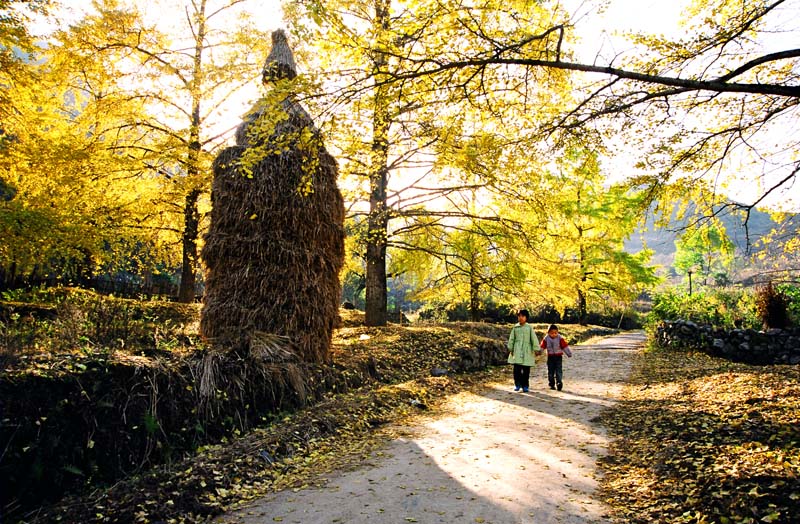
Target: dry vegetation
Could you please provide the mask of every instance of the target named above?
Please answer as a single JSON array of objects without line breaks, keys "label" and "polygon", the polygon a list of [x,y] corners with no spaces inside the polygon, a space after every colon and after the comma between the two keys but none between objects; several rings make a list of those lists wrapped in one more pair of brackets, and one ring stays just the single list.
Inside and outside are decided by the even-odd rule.
[{"label": "dry vegetation", "polygon": [[[508,326],[466,323],[394,325],[383,328],[366,328],[359,312],[343,311],[343,326],[334,335],[333,365],[307,377],[310,391],[328,391],[304,408],[273,413],[248,432],[235,429],[188,454],[174,454],[167,464],[145,468],[112,484],[87,484],[54,506],[15,514],[14,520],[33,522],[202,522],[243,502],[278,489],[295,488],[321,480],[330,470],[359,463],[362,456],[393,437],[399,426],[422,411],[435,414],[446,396],[503,375],[508,369],[488,365],[503,358]],[[602,418],[614,437],[611,453],[604,461],[603,495],[619,522],[712,522],[719,523],[794,522],[800,513],[800,370],[795,366],[753,367],[712,358],[702,354],[654,349],[640,355],[623,400]],[[34,347],[7,356],[2,380],[71,380],[108,375],[112,361],[145,370],[192,357],[196,309],[177,314],[161,303],[136,309],[128,302],[103,303],[92,296],[77,307],[65,304],[55,306],[50,324],[23,323],[26,307],[38,316],[42,310],[22,303],[12,307],[22,313],[17,332],[6,323],[4,343],[27,344],[22,328],[29,326]],[[45,342],[62,339],[79,324],[85,327],[78,338],[86,341],[85,346],[48,353]],[[574,343],[610,331],[566,325],[561,330]],[[125,331],[148,342],[148,349],[114,346],[115,336]],[[42,421],[42,431],[55,433],[58,420]],[[110,322],[86,322],[85,312]],[[449,371],[444,377],[430,376],[435,367]],[[98,335],[107,336],[107,344],[96,343]],[[540,334],[545,325],[534,325]]]},{"label": "dry vegetation", "polygon": [[797,522],[800,517],[800,369],[796,366],[771,366],[759,367],[733,363],[701,354],[658,349],[641,354],[622,401],[603,418],[615,438],[611,454],[605,461],[604,497],[613,506],[618,522],[649,523],[716,523]]},{"label": "dry vegetation", "polygon": [[[344,259],[344,204],[336,184],[337,170],[335,161],[322,146],[309,117],[299,105],[286,99],[282,104],[287,116],[283,126],[296,129],[285,137],[287,150],[279,155],[263,152],[247,177],[240,165],[245,155],[275,146],[270,137],[259,137],[255,145],[244,143],[226,148],[215,161],[213,192],[214,204],[202,254],[206,269],[205,277],[206,287],[200,331],[207,340],[213,341],[227,350],[245,345],[246,334],[258,331],[289,336],[306,361],[322,362],[327,360],[340,297],[339,273]],[[313,138],[305,145],[292,143],[305,129]],[[306,183],[312,185],[314,190],[304,194],[299,188]],[[268,105],[263,111],[280,111]]]},{"label": "dry vegetation", "polygon": [[[482,380],[483,373],[430,377],[430,369],[459,359],[460,352],[471,350],[481,345],[502,350],[506,326],[455,326],[390,327],[384,328],[347,327],[338,331],[334,341],[334,361],[343,376],[354,384],[361,383],[361,363],[366,359],[373,368],[370,372],[375,378],[361,387],[347,388],[339,394],[334,391],[310,407],[277,415],[272,423],[243,435],[226,437],[218,444],[202,447],[196,455],[170,465],[154,468],[145,474],[127,479],[108,489],[72,497],[30,521],[43,523],[59,516],[69,521],[96,522],[200,522],[236,503],[282,488],[301,485],[313,477],[356,458],[359,454],[383,442],[392,432],[386,427],[421,409],[432,406],[447,394]],[[347,324],[354,324],[351,314]]]},{"label": "dry vegetation", "polygon": [[[17,514],[15,519],[30,522],[203,522],[231,507],[274,490],[302,486],[336,468],[359,462],[364,454],[385,442],[394,435],[400,423],[421,412],[432,413],[443,398],[464,388],[477,387],[489,377],[507,371],[504,367],[490,367],[504,359],[508,326],[462,323],[435,325],[389,326],[385,328],[360,327],[359,312],[343,312],[344,326],[334,336],[333,361],[338,380],[316,386],[329,389],[326,394],[305,408],[275,413],[254,429],[245,432],[236,430],[212,444],[199,447],[195,452],[120,480],[106,487],[87,485],[54,505]],[[575,341],[599,334],[605,329],[565,326],[563,331]],[[41,354],[28,360],[39,362],[30,369],[42,371],[45,358]],[[129,355],[147,366],[153,363],[150,357]],[[448,370],[447,376],[432,377],[433,368]],[[308,381],[326,380],[322,372]],[[74,363],[59,373],[69,373]],[[17,367],[16,376],[25,372]]]}]

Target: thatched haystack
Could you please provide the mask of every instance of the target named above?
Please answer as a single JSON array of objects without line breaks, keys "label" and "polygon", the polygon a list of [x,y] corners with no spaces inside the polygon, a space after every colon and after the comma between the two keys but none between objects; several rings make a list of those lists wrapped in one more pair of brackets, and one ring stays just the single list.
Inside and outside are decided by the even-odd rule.
[{"label": "thatched haystack", "polygon": [[337,324],[340,295],[339,273],[344,259],[343,199],[336,184],[337,168],[335,160],[326,150],[310,116],[284,89],[296,75],[294,61],[282,30],[273,33],[273,48],[264,67],[264,84],[279,84],[282,89],[275,89],[254,107],[236,133],[236,145],[223,150],[214,161],[211,222],[202,253],[206,269],[206,290],[200,328],[201,334],[214,345],[225,350],[244,350],[252,357],[252,342],[260,332],[285,336],[301,361],[320,362],[329,360],[332,331]]}]

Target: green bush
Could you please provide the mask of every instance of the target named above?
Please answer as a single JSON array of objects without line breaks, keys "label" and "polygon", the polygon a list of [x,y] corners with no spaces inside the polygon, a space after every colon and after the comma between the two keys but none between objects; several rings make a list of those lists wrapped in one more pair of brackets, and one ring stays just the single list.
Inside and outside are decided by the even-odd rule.
[{"label": "green bush", "polygon": [[689,295],[675,289],[670,289],[657,293],[653,297],[652,309],[648,316],[648,325],[654,325],[660,321],[681,319],[724,328],[750,328],[759,329],[761,324],[756,311],[754,295],[750,290],[735,289],[729,289],[702,291]]},{"label": "green bush", "polygon": [[783,294],[787,301],[787,306],[790,322],[796,326],[800,324],[800,286],[788,284],[781,284],[776,287]]},{"label": "green bush", "polygon": [[124,348],[128,352],[149,354],[155,351],[170,351],[184,346],[193,351],[195,343],[188,338],[199,312],[198,306],[158,301],[142,301],[101,295],[94,292],[75,288],[49,288],[40,290],[3,293],[0,303],[0,353],[8,356],[43,350],[59,352],[77,350],[105,351]]}]

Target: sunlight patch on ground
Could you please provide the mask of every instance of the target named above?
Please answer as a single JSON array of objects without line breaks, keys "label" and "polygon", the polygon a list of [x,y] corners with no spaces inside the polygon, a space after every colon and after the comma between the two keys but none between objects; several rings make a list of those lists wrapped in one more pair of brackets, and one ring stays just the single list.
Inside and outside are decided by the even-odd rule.
[{"label": "sunlight patch on ground", "polygon": [[[453,398],[460,414],[459,418],[448,417],[432,421],[425,425],[427,437],[413,441],[439,469],[478,497],[495,497],[497,504],[512,514],[534,513],[541,517],[542,507],[530,507],[530,489],[562,490],[566,493],[558,503],[566,507],[587,497],[575,497],[575,493],[592,493],[597,487],[595,479],[587,474],[594,466],[596,458],[608,441],[591,429],[584,415],[576,415],[573,409],[558,410],[566,407],[580,405],[583,411],[598,412],[611,404],[611,400],[563,392],[551,397],[548,392],[537,391],[527,394],[509,394],[504,386],[495,383],[485,395],[499,399],[463,392]],[[505,394],[511,398],[503,403]],[[471,423],[464,425],[464,417]],[[488,483],[479,479],[492,479]]]}]

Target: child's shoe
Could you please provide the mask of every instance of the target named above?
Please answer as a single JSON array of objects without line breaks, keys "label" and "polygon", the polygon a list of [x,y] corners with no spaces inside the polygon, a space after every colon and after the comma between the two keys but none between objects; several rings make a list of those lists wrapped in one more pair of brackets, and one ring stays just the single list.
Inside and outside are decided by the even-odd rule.
[{"label": "child's shoe", "polygon": [[515,392],[520,391],[520,387],[519,386],[515,386],[514,390]]},{"label": "child's shoe", "polygon": [[560,391],[562,390],[563,386],[562,382],[561,384],[560,382],[557,386],[557,390]]},{"label": "child's shoe", "polygon": [[523,387],[522,390],[525,394],[526,393],[529,391],[529,388],[527,387]]}]

